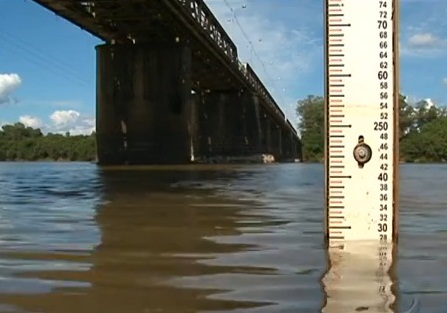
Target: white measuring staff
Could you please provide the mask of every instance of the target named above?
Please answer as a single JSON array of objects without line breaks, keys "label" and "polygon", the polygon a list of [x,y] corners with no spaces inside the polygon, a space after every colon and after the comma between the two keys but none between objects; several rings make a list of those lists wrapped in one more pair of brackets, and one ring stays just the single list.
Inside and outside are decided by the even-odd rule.
[{"label": "white measuring staff", "polygon": [[329,242],[357,240],[376,240],[387,242],[397,239],[397,209],[398,127],[399,98],[398,79],[398,45],[397,0],[325,0],[326,20],[326,65],[325,146],[326,150],[325,165],[326,182],[325,233]]}]

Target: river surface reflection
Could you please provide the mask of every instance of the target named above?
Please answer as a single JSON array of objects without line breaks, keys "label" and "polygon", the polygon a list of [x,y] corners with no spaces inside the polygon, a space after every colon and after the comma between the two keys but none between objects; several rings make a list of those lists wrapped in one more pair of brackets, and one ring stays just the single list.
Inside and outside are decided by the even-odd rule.
[{"label": "river surface reflection", "polygon": [[228,312],[406,312],[416,298],[421,312],[445,313],[447,285],[444,273],[447,262],[447,195],[444,187],[447,182],[447,165],[404,165],[401,169],[401,240],[398,247],[348,246],[326,250],[322,240],[323,168],[318,164],[300,164],[229,166],[144,167],[101,169],[91,163],[0,163],[0,312]]}]

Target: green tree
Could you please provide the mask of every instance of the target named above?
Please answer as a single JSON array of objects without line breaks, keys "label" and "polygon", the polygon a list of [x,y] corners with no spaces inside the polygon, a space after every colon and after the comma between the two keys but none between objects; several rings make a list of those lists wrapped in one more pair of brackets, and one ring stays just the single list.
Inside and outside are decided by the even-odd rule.
[{"label": "green tree", "polygon": [[324,97],[309,95],[305,99],[298,101],[297,108],[296,110],[300,120],[298,127],[301,133],[302,148],[303,154],[303,159],[306,161],[320,161],[324,156]]},{"label": "green tree", "polygon": [[[446,109],[433,105],[425,100],[420,101],[413,105],[409,103],[404,95],[400,94],[399,103],[400,107],[399,114],[399,125],[400,155],[402,160],[409,162],[445,162],[447,159],[447,116]],[[324,156],[324,98],[316,96],[307,96],[307,98],[298,101],[296,111],[300,119],[298,126],[301,136],[304,161],[321,161]]]},{"label": "green tree", "polygon": [[61,160],[84,161],[91,161],[96,159],[96,149],[95,134],[93,133],[89,136],[77,136],[57,134],[48,133],[45,137],[39,129],[34,129],[19,123],[11,125],[4,125],[0,131],[0,161],[4,161],[27,160],[31,161],[38,160]]},{"label": "green tree", "polygon": [[447,161],[447,117],[441,117],[424,124],[419,130],[413,132],[401,142],[401,146],[400,148],[403,160],[407,162],[443,162]]}]

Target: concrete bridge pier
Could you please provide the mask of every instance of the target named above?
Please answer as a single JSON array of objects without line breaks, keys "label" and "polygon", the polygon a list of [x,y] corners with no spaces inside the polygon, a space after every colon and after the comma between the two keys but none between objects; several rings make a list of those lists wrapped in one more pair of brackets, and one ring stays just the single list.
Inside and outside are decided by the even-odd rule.
[{"label": "concrete bridge pier", "polygon": [[186,163],[191,160],[191,132],[196,131],[190,120],[195,119],[191,99],[191,53],[190,48],[177,44],[146,43],[148,44],[118,44],[114,45],[106,44],[97,46],[97,120],[96,124],[98,157],[99,164],[143,164]]},{"label": "concrete bridge pier", "polygon": [[293,146],[293,141],[292,132],[286,130],[282,130],[282,146],[283,158],[289,160],[293,158],[295,158],[296,153]]},{"label": "concrete bridge pier", "polygon": [[246,135],[247,146],[246,153],[248,155],[254,155],[258,154],[263,153],[262,146],[262,140],[261,115],[260,111],[261,107],[259,96],[246,92],[243,96],[243,103],[245,111],[245,116],[247,128]]},{"label": "concrete bridge pier", "polygon": [[194,101],[197,114],[198,124],[197,141],[196,139],[197,147],[194,155],[198,157],[217,155],[221,154],[225,133],[223,132],[225,124],[225,108],[224,103],[218,103],[216,97],[214,105],[209,101],[208,101],[204,91],[202,90],[195,94]]},{"label": "concrete bridge pier", "polygon": [[193,90],[190,99],[190,106],[189,110],[190,114],[188,122],[188,131],[190,135],[190,161],[194,162],[200,157],[201,149],[201,130],[199,126],[201,115],[200,109],[202,105],[203,99],[202,94],[197,92]]},{"label": "concrete bridge pier", "polygon": [[302,146],[301,142],[297,139],[295,137],[294,141],[294,145],[296,150],[296,157],[300,159],[301,162],[303,157],[302,152]]},{"label": "concrete bridge pier", "polygon": [[199,136],[199,154],[207,158],[226,157],[237,157],[248,156],[258,154],[262,152],[261,141],[260,107],[258,98],[249,92],[245,91],[230,90],[218,91],[209,90],[201,93],[198,109],[199,121],[198,120]]},{"label": "concrete bridge pier", "polygon": [[282,135],[282,131],[279,125],[274,121],[272,121],[271,124],[271,149],[269,152],[274,155],[276,161],[282,160],[283,152]]},{"label": "concrete bridge pier", "polygon": [[294,138],[292,138],[292,146],[293,158],[295,159],[300,158],[300,152],[298,144]]},{"label": "concrete bridge pier", "polygon": [[261,137],[261,149],[262,153],[270,153],[272,149],[272,143],[271,132],[272,128],[271,123],[271,119],[265,110],[266,109],[261,109],[260,111],[260,115]]},{"label": "concrete bridge pier", "polygon": [[290,136],[289,141],[290,149],[290,153],[289,158],[296,159],[298,156],[297,152],[297,148],[294,140],[293,135],[291,132],[289,135]]}]

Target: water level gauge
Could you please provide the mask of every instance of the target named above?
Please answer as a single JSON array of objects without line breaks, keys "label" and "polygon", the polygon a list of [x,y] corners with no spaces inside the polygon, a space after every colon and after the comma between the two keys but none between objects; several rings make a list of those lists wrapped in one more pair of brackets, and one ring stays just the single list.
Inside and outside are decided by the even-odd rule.
[{"label": "water level gauge", "polygon": [[356,240],[369,240],[390,241],[397,238],[397,178],[398,156],[398,53],[397,0],[325,0],[326,25],[325,122],[325,142],[326,214],[325,233],[330,242]]}]

